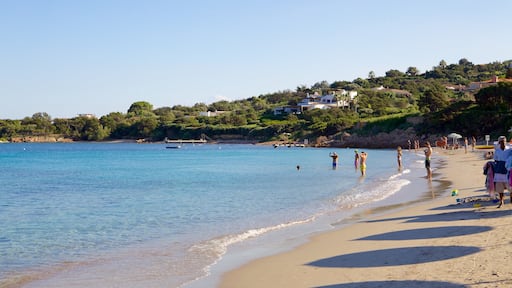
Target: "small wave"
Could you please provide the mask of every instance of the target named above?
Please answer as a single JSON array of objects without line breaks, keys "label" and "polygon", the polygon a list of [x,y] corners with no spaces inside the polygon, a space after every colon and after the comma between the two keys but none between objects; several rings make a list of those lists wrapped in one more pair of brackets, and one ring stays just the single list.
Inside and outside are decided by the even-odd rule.
[{"label": "small wave", "polygon": [[405,186],[411,183],[411,181],[404,179],[396,179],[395,175],[388,180],[370,184],[371,185],[360,186],[353,189],[344,193],[335,199],[335,203],[339,209],[348,209],[357,207],[366,204],[383,200],[398,192]]},{"label": "small wave", "polygon": [[[315,215],[309,218],[304,220],[293,221],[272,226],[252,229],[236,234],[232,234],[212,239],[193,245],[189,250],[193,258],[199,257],[206,260],[209,264],[205,265],[203,271],[205,275],[197,278],[193,281],[209,276],[211,267],[217,263],[227,251],[228,247],[234,244],[240,243],[246,240],[257,237],[270,232],[287,228],[292,226],[309,223],[315,220]],[[191,282],[183,284],[185,285]]]},{"label": "small wave", "polygon": [[405,174],[408,174],[412,171],[409,169],[403,169],[405,170],[401,171],[400,172],[389,177],[389,180],[392,180],[397,178]]},{"label": "small wave", "polygon": [[303,220],[293,221],[273,226],[254,229],[251,229],[241,233],[237,234],[228,235],[206,241],[195,245],[190,248],[191,252],[211,253],[212,251],[216,256],[221,256],[226,253],[228,247],[234,244],[239,243],[248,239],[257,237],[269,232],[282,229],[296,225],[308,223],[314,221],[315,217],[313,217]]}]

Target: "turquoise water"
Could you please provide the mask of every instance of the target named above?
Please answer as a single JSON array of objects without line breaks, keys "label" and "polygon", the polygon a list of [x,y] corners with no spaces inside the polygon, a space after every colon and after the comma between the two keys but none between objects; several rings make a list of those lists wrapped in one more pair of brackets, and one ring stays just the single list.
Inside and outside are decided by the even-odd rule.
[{"label": "turquoise water", "polygon": [[[367,175],[363,177],[353,168],[353,149],[278,148],[250,145],[185,145],[180,149],[166,149],[165,144],[99,143],[35,144],[0,144],[0,283],[28,282],[27,287],[177,287],[207,274],[212,264],[218,262],[231,246],[264,235],[315,222],[324,216],[350,211],[390,197],[424,174],[420,156],[404,152],[404,171],[397,171],[395,150],[369,150]],[[330,151],[336,151],[340,156],[338,169],[332,169]]]}]

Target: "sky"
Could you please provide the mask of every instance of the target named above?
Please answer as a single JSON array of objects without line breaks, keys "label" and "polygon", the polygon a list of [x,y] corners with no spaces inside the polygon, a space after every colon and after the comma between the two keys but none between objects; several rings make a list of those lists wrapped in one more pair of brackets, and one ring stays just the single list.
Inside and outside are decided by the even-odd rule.
[{"label": "sky", "polygon": [[370,71],[381,77],[392,68],[405,72],[408,67],[416,67],[422,73],[438,65],[441,60],[453,64],[464,58],[475,64],[512,60],[512,39],[508,30],[512,1],[435,0],[425,1],[395,0],[246,0],[166,0],[92,0],[80,1],[58,0],[0,0],[0,119],[21,119],[43,111],[53,118],[71,118],[81,114],[93,114],[99,117],[114,112],[126,113],[132,103],[145,100],[155,107],[192,106],[197,103],[209,104],[222,100],[230,101],[313,85],[318,82],[352,81],[358,78],[367,78]]}]

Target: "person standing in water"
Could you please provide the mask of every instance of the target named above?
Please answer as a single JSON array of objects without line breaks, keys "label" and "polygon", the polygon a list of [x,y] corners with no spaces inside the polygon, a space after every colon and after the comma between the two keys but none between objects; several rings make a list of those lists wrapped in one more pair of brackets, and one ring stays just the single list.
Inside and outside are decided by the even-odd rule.
[{"label": "person standing in water", "polygon": [[358,151],[358,150],[353,151],[355,152],[354,159],[354,163],[355,169],[357,169],[359,164],[359,156],[360,158]]},{"label": "person standing in water", "polygon": [[427,140],[426,144],[427,148],[424,150],[425,156],[425,167],[427,171],[427,179],[430,180],[432,179],[432,177],[431,162],[432,148],[429,142]]},{"label": "person standing in water", "polygon": [[332,165],[333,169],[336,169],[338,161],[338,154],[336,152],[332,152],[328,155],[332,158]]},{"label": "person standing in water", "polygon": [[402,150],[401,146],[398,146],[397,149],[397,155],[398,169],[401,170],[402,166]]},{"label": "person standing in water", "polygon": [[366,172],[366,165],[367,153],[366,153],[363,151],[362,151],[359,157],[360,159],[360,167],[361,175],[364,176]]}]

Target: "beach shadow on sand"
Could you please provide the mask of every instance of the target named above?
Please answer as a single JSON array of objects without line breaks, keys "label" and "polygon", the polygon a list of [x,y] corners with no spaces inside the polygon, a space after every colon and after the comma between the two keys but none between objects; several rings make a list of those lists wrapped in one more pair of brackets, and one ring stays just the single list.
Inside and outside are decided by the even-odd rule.
[{"label": "beach shadow on sand", "polygon": [[[438,222],[445,222],[467,220],[471,220],[485,218],[495,218],[506,217],[511,215],[511,211],[507,209],[495,209],[497,210],[489,211],[473,210],[457,211],[435,214],[415,215],[411,216],[399,217],[388,218],[373,220],[369,220],[364,222],[370,223],[374,223],[392,221],[398,221],[402,220],[406,223],[415,223]],[[459,206],[460,209],[467,208],[469,207],[465,207]]]},{"label": "beach shadow on sand", "polygon": [[486,232],[492,230],[492,227],[488,226],[450,226],[446,227],[437,227],[427,228],[413,229],[398,231],[394,231],[365,237],[353,240],[353,241],[362,240],[409,240],[428,239],[441,238],[452,237],[475,234],[480,233]]},{"label": "beach shadow on sand", "polygon": [[391,280],[387,281],[372,281],[352,283],[341,284],[337,284],[324,286],[317,286],[312,288],[362,288],[360,287],[369,288],[381,288],[383,287],[390,288],[417,287],[432,288],[461,288],[470,287],[464,285],[446,282],[434,281],[426,281],[408,280],[396,281]]},{"label": "beach shadow on sand", "polygon": [[407,265],[433,262],[456,258],[474,254],[482,250],[480,248],[471,246],[414,246],[416,247],[394,248],[360,252],[335,256],[313,261],[305,265],[324,268],[358,268],[381,267]]}]

